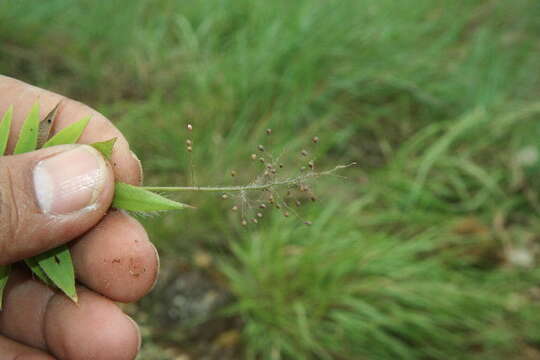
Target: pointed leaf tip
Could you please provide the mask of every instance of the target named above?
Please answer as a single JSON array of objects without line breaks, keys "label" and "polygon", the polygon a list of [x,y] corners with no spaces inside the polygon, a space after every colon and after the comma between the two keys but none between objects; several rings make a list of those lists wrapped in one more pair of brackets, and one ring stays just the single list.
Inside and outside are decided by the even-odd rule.
[{"label": "pointed leaf tip", "polygon": [[130,211],[141,212],[176,210],[187,208],[191,208],[191,206],[169,199],[143,188],[119,182],[115,183],[115,193],[112,206],[116,208]]},{"label": "pointed leaf tip", "polygon": [[50,281],[74,302],[77,302],[77,297],[75,283],[75,274],[69,247],[62,245],[58,247],[50,250],[35,257],[40,267],[46,274]]},{"label": "pointed leaf tip", "polygon": [[18,140],[15,147],[14,154],[20,154],[30,152],[36,150],[37,146],[39,132],[40,108],[39,103],[35,103],[32,108],[29,114],[25,120],[19,133]]},{"label": "pointed leaf tip", "polygon": [[60,131],[48,140],[43,146],[44,148],[52,146],[68,144],[75,144],[83,133],[87,126],[90,120],[90,115],[68,126]]},{"label": "pointed leaf tip", "polygon": [[93,147],[101,153],[106,159],[110,160],[113,152],[114,146],[116,142],[117,138],[116,137],[106,141],[94,143],[90,145]]}]

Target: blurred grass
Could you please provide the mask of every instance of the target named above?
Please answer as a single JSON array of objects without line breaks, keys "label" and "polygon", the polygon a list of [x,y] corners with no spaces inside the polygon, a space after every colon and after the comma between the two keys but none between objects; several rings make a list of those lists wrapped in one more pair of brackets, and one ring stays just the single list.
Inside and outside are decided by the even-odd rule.
[{"label": "blurred grass", "polygon": [[[144,165],[148,185],[188,185],[190,161],[185,151],[186,123],[193,123],[194,157],[198,184],[243,183],[257,173],[248,157],[261,141],[278,154],[283,148],[294,163],[301,148],[309,146],[321,168],[356,160],[359,166],[344,173],[349,179],[321,181],[316,190],[321,201],[300,211],[315,224],[310,228],[301,227],[301,221],[272,215],[260,226],[245,232],[218,196],[186,194],[181,200],[198,205],[199,210],[143,219],[164,256],[192,263],[194,253],[202,250],[212,255],[236,300],[226,312],[242,319],[243,358],[280,359],[540,359],[539,254],[539,186],[540,88],[540,3],[528,0],[408,1],[372,0],[222,1],[119,0],[104,2],[53,0],[42,2],[23,0],[0,2],[0,72],[87,102],[107,115],[125,133]],[[314,134],[321,137],[320,146],[309,145]],[[270,141],[263,132],[266,127],[274,130]],[[228,175],[234,168],[240,174],[233,180]]]}]

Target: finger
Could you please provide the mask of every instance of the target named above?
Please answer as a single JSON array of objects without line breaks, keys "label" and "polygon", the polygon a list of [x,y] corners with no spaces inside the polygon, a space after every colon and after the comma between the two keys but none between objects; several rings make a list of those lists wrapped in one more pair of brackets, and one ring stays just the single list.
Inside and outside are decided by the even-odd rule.
[{"label": "finger", "polygon": [[157,279],[159,265],[158,254],[141,224],[125,213],[120,211],[115,211],[109,213],[99,224],[81,238],[75,241],[71,247],[71,251],[78,279],[89,288],[113,300],[123,302],[134,302],[150,291]]},{"label": "finger", "polygon": [[42,119],[58,105],[57,113],[53,126],[52,132],[56,133],[70,124],[91,115],[91,121],[79,141],[80,143],[89,144],[110,139],[116,137],[117,141],[112,156],[112,163],[116,179],[123,182],[138,185],[142,184],[142,170],[139,159],[130,151],[129,144],[121,133],[111,122],[98,112],[83,104],[46,90],[35,87],[15,79],[0,75],[0,114],[4,113],[11,104],[14,108],[13,121],[10,140],[8,144],[8,152],[14,148],[19,130],[30,109],[37,101],[40,105],[40,110]]},{"label": "finger", "polygon": [[46,354],[43,352],[21,344],[0,335],[0,358],[3,360],[55,360],[51,356]]},{"label": "finger", "polygon": [[25,271],[17,269],[10,280],[6,289],[4,310],[0,314],[0,332],[13,339],[27,345],[46,350],[59,359],[82,360],[88,359],[113,360],[134,359],[140,346],[140,333],[136,324],[117,307],[113,302],[82,287],[78,287],[79,303],[75,304],[64,295],[54,292],[40,282],[33,280]]},{"label": "finger", "polygon": [[0,157],[0,265],[11,263],[37,254],[71,240],[81,235],[98,222],[104,215],[110,204],[114,190],[113,176],[110,166],[96,150],[87,145],[64,145],[19,155]]}]

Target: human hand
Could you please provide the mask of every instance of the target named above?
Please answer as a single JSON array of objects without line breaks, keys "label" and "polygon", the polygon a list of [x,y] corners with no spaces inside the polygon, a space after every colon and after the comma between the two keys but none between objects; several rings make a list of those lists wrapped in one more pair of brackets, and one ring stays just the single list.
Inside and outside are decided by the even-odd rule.
[{"label": "human hand", "polygon": [[108,164],[92,147],[81,145],[68,145],[48,148],[25,154],[0,157],[0,265],[10,264],[69,242],[78,281],[78,305],[36,279],[23,267],[15,267],[5,290],[3,309],[0,313],[0,359],[12,360],[81,359],[134,359],[140,345],[140,335],[137,325],[116,306],[114,301],[125,302],[136,301],[147,293],[156,281],[159,265],[158,255],[142,226],[135,220],[123,212],[109,210],[114,188],[114,180],[137,185],[141,184],[142,172],[139,161],[130,151],[128,143],[119,131],[103,116],[85,105],[58,95],[0,75],[0,117],[11,104],[14,108],[12,130],[8,146],[8,154],[13,150],[19,130],[33,103],[40,102],[42,118],[58,104],[58,111],[53,129],[53,133],[90,114],[92,118],[79,143],[86,144],[118,137],[112,159]]}]

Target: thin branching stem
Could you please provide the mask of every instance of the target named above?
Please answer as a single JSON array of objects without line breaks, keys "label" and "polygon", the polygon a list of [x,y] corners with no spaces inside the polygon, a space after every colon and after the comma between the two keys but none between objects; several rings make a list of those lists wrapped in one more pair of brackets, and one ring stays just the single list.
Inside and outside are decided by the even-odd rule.
[{"label": "thin branching stem", "polygon": [[233,192],[242,191],[263,190],[278,186],[292,185],[310,179],[331,175],[335,172],[348,167],[356,165],[356,163],[351,163],[346,165],[339,165],[332,169],[320,172],[312,172],[296,177],[273,181],[261,184],[251,184],[239,186],[211,186],[207,187],[199,186],[169,187],[163,187],[147,186],[143,187],[145,190],[163,192],[176,192],[195,191],[218,192]]}]

